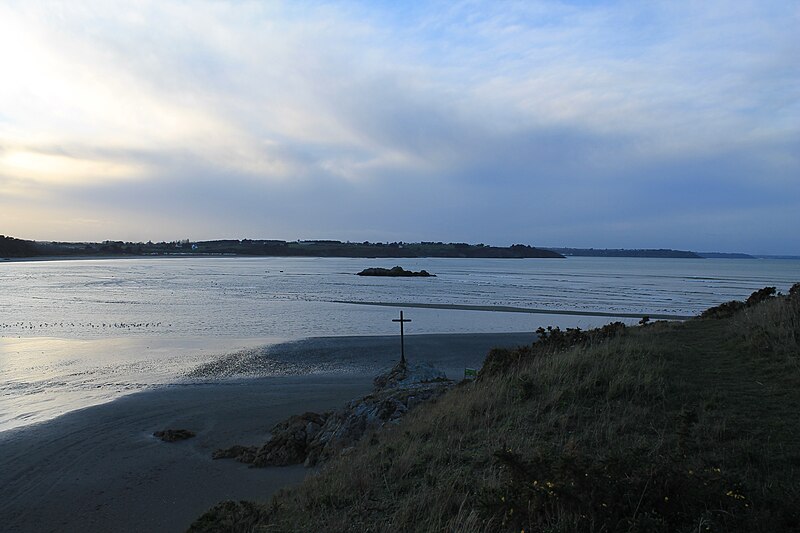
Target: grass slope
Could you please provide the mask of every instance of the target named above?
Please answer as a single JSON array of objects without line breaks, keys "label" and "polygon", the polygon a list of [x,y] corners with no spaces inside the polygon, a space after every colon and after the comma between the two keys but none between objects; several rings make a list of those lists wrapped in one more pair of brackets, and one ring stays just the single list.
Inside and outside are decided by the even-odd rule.
[{"label": "grass slope", "polygon": [[787,296],[764,295],[756,301],[682,323],[660,322],[630,329],[620,325],[589,333],[542,329],[544,340],[514,351],[492,351],[476,383],[463,383],[434,403],[410,413],[398,426],[375,434],[298,487],[281,492],[268,504],[226,502],[209,511],[192,526],[192,531],[515,531],[568,532],[641,531],[796,531],[800,529],[800,425],[800,284]]}]

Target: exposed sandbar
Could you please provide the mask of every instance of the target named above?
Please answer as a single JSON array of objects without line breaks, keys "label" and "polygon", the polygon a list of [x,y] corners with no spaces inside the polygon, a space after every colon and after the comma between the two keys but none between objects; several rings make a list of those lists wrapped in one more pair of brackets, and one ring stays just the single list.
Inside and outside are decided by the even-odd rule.
[{"label": "exposed sandbar", "polygon": [[415,308],[451,310],[461,310],[478,311],[559,315],[605,317],[614,318],[642,318],[646,316],[652,319],[665,320],[686,320],[693,317],[685,315],[650,313],[606,312],[596,311],[568,310],[541,309],[510,306],[499,306],[452,304],[422,303],[406,303],[338,300],[333,303],[392,307]]}]

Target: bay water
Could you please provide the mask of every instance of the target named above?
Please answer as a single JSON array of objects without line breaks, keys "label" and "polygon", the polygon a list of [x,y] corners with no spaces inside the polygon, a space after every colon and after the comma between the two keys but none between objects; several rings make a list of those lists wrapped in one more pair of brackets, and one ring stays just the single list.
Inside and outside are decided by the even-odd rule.
[{"label": "bay water", "polygon": [[[641,315],[680,319],[725,301],[745,298],[756,289],[773,285],[783,292],[800,279],[800,260],[594,258],[540,259],[405,259],[204,257],[59,260],[0,262],[0,431],[53,418],[66,412],[150,387],[192,383],[195,369],[243,352],[269,360],[278,344],[318,336],[396,335],[399,309],[413,321],[406,325],[406,334],[528,332],[545,325],[588,328],[619,319],[634,324]],[[410,270],[426,269],[437,277],[419,278],[360,277],[354,274],[367,267],[391,267],[399,264]],[[277,363],[258,365],[263,375],[327,371],[309,359],[288,366]],[[221,376],[232,377],[222,369]]]}]

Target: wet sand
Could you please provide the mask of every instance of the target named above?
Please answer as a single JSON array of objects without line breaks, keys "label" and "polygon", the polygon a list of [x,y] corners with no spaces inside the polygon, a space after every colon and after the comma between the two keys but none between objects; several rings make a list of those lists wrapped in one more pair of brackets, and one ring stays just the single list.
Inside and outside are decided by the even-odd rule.
[{"label": "wet sand", "polygon": [[608,318],[640,319],[646,316],[652,319],[665,320],[687,320],[694,317],[690,315],[685,315],[654,313],[638,313],[594,311],[543,309],[510,306],[488,305],[446,304],[437,303],[381,302],[338,300],[334,303],[388,307],[431,309],[480,311],[493,312],[516,313],[563,316],[578,316]]},{"label": "wet sand", "polygon": [[[307,340],[286,345],[287,354],[299,357],[305,352],[333,359],[344,357],[366,361],[357,371],[306,375],[217,381],[212,383],[170,386],[127,396],[105,404],[86,408],[37,425],[0,433],[0,522],[2,531],[183,531],[194,519],[221,500],[267,500],[278,489],[298,482],[313,472],[300,466],[253,469],[230,460],[213,461],[210,454],[217,448],[238,444],[257,444],[266,440],[270,427],[284,418],[307,411],[325,411],[369,392],[373,375],[396,358],[397,337],[334,337]],[[431,362],[445,369],[451,377],[458,377],[464,366],[478,366],[491,346],[514,346],[534,340],[531,334],[479,334],[471,335],[423,335],[406,337],[408,357]],[[165,443],[151,436],[160,429],[190,429],[198,435],[183,442]]]}]

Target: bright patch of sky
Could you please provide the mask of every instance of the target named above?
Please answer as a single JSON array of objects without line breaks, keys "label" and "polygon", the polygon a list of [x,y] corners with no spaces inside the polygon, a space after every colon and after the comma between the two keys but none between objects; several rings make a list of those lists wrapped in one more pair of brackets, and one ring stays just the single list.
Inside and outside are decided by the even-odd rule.
[{"label": "bright patch of sky", "polygon": [[0,233],[26,238],[62,240],[152,240],[232,238],[329,238],[347,240],[432,240],[589,247],[648,247],[800,254],[800,4],[793,2],[285,2],[158,1],[3,2],[0,13]]}]

